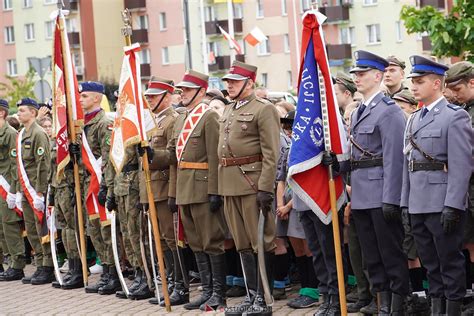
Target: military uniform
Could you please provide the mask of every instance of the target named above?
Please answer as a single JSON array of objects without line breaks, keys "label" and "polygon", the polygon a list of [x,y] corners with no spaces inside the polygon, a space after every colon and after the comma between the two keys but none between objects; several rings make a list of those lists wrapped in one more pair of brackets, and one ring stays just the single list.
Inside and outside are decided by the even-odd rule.
[{"label": "military uniform", "polygon": [[[223,115],[219,120],[220,126],[220,133],[218,149],[219,165],[219,194],[224,196],[224,210],[227,222],[238,251],[240,252],[246,277],[247,286],[252,293],[243,303],[242,307],[247,308],[254,303],[260,307],[265,306],[262,283],[256,270],[258,261],[256,255],[258,242],[259,196],[265,196],[270,205],[262,205],[261,210],[266,213],[264,232],[265,262],[269,279],[272,283],[272,263],[274,255],[275,221],[273,213],[268,210],[271,206],[273,196],[279,150],[279,116],[274,106],[268,101],[258,98],[252,94],[243,98],[239,98],[225,108]],[[229,73],[222,79],[245,81],[244,86],[249,79],[255,81],[257,70],[254,66],[235,61]]]},{"label": "military uniform", "polygon": [[[466,292],[465,283],[464,257],[462,251],[463,230],[469,182],[473,167],[472,149],[473,133],[469,115],[458,106],[449,104],[439,90],[439,98],[415,113],[409,119],[405,133],[405,157],[403,167],[403,185],[401,206],[407,208],[410,215],[411,223],[420,258],[428,272],[429,292],[432,299],[432,314],[461,315],[461,304]],[[409,77],[415,78],[430,74],[438,75],[441,81],[448,67],[417,55],[410,57],[413,68]],[[447,301],[446,312],[443,305],[445,297]]]},{"label": "military uniform", "polygon": [[[387,59],[386,59],[390,66],[397,66],[401,68],[403,71],[406,67],[406,66],[405,62],[400,60],[394,56],[390,55],[392,56],[388,56]],[[392,93],[391,93],[388,91],[386,91],[385,95],[391,98],[392,98],[397,94],[404,91],[409,91],[409,88],[407,87],[402,83],[401,82],[400,88],[396,91]]]},{"label": "military uniform", "polygon": [[[20,190],[17,173],[16,162],[16,141],[17,131],[13,128],[5,121],[3,126],[0,129],[0,174],[10,186],[10,190],[12,201],[9,203],[14,207],[10,208],[6,200],[0,199],[0,222],[2,226],[0,229],[4,232],[5,244],[2,248],[4,252],[10,254],[10,263],[6,273],[0,276],[0,281],[9,281],[21,279],[24,275],[23,270],[25,266],[25,260],[24,255],[25,251],[20,222],[23,219],[13,209],[16,204],[16,195]],[[8,102],[0,99],[0,105],[8,112]]]},{"label": "military uniform", "polygon": [[[359,236],[364,260],[366,262],[370,282],[374,292],[379,294],[380,313],[399,312],[404,308],[405,297],[408,293],[408,276],[407,259],[402,248],[404,233],[399,206],[402,180],[400,172],[403,161],[403,133],[405,122],[402,110],[390,99],[379,92],[366,99],[352,114],[351,121],[351,183],[352,191],[351,200],[352,216]],[[377,55],[364,51],[356,51],[356,67],[351,69],[351,73],[367,71],[374,69],[383,72],[388,65],[387,61]],[[391,219],[387,214],[392,215]]]}]

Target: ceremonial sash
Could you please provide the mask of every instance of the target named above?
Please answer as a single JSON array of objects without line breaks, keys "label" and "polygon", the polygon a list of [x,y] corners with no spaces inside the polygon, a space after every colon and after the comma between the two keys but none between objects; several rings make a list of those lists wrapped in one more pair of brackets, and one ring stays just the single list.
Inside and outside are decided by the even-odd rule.
[{"label": "ceremonial sash", "polygon": [[20,182],[23,192],[40,223],[44,222],[43,221],[44,213],[34,207],[34,199],[44,199],[40,197],[32,186],[29,180],[25,169],[23,164],[22,157],[22,148],[21,146],[23,134],[25,130],[24,127],[19,133],[17,137],[17,160],[18,174]]},{"label": "ceremonial sash", "polygon": [[90,175],[90,181],[86,197],[86,205],[88,214],[90,219],[100,218],[101,222],[104,222],[108,220],[106,211],[104,206],[100,205],[98,202],[98,194],[100,187],[100,183],[102,179],[102,172],[101,167],[102,157],[96,159],[91,150],[86,137],[85,133],[83,131],[82,138],[82,154],[83,162],[86,168]]},{"label": "ceremonial sash", "polygon": [[201,103],[195,107],[189,114],[185,121],[184,125],[179,135],[176,147],[176,154],[178,163],[181,159],[182,153],[192,133],[199,122],[203,116],[211,108],[207,104]]},{"label": "ceremonial sash", "polygon": [[[0,175],[0,195],[6,202],[8,196],[11,196],[11,198],[16,199],[16,195],[10,192],[10,185],[3,176],[4,175]],[[13,210],[20,216],[22,216],[22,206],[17,204],[15,208]]]}]

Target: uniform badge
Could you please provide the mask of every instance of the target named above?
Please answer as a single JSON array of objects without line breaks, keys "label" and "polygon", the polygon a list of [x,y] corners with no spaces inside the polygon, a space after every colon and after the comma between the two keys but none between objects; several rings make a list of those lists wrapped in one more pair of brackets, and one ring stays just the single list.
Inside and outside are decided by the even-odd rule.
[{"label": "uniform badge", "polygon": [[241,129],[244,131],[246,131],[248,128],[247,123],[246,125],[245,123],[241,125]]},{"label": "uniform badge", "polygon": [[10,152],[10,154],[12,157],[16,157],[17,155],[16,149],[12,149]]},{"label": "uniform badge", "polygon": [[107,127],[108,130],[112,131],[113,129],[113,124],[109,124]]},{"label": "uniform badge", "polygon": [[30,149],[31,147],[31,142],[27,141],[29,142],[25,142],[24,144],[24,148],[26,149]]},{"label": "uniform badge", "polygon": [[110,145],[110,136],[107,135],[105,139],[105,141],[106,145]]},{"label": "uniform badge", "polygon": [[37,155],[42,156],[44,153],[44,148],[42,147],[38,147],[37,151]]}]

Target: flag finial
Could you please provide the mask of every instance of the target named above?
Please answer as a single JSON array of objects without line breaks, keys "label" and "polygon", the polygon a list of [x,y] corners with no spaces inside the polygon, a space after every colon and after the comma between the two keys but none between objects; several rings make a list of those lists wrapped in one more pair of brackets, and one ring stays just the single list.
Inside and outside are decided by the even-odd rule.
[{"label": "flag finial", "polygon": [[122,35],[126,37],[132,35],[131,18],[131,14],[128,8],[124,9],[126,10],[121,11],[122,17],[122,19],[124,23],[124,25],[121,30],[122,30]]}]

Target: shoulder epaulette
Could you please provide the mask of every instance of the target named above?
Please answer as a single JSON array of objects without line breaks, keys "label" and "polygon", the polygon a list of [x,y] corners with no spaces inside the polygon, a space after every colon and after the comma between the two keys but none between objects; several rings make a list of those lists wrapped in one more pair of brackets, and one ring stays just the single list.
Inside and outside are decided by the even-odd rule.
[{"label": "shoulder epaulette", "polygon": [[460,109],[462,109],[462,107],[454,104],[448,104],[447,106],[452,109],[456,111]]},{"label": "shoulder epaulette", "polygon": [[395,103],[395,101],[389,97],[385,96],[381,99],[388,105],[396,104]]}]

